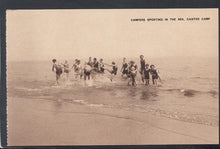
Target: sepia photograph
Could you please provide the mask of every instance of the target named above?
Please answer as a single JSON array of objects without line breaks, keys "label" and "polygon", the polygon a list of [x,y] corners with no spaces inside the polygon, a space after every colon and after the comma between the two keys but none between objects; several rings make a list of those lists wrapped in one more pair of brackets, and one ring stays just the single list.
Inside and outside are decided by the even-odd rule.
[{"label": "sepia photograph", "polygon": [[81,145],[158,145],[189,144],[219,144],[219,64],[218,53],[219,39],[218,8],[205,8],[201,9],[46,9],[6,10],[6,55],[7,107],[7,140],[8,146],[45,146],[68,145],[74,146]]}]

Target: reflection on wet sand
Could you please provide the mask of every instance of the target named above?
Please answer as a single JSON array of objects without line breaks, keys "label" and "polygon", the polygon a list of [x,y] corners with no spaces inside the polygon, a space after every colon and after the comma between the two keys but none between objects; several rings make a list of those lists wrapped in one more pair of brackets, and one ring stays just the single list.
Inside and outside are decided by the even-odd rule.
[{"label": "reflection on wet sand", "polygon": [[143,90],[142,89],[140,99],[143,100],[150,100],[148,99],[152,100],[155,100],[155,96],[156,98],[158,96],[158,92],[156,88],[147,88]]}]

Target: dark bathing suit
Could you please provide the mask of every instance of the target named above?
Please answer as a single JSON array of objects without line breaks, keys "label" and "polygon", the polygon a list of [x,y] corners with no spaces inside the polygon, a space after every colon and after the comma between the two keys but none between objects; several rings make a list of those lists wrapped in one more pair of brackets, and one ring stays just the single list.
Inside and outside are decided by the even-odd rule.
[{"label": "dark bathing suit", "polygon": [[158,79],[158,74],[156,70],[150,70],[150,71],[152,75],[152,79],[155,80],[153,79]]},{"label": "dark bathing suit", "polygon": [[127,69],[129,69],[128,72],[128,77],[130,77],[134,78],[136,75],[137,74],[131,73],[131,68],[134,67],[136,71],[137,69],[137,65],[133,65],[135,66],[131,66]]},{"label": "dark bathing suit", "polygon": [[56,69],[56,73],[57,75],[61,75],[62,73],[62,68],[57,66],[55,67]]},{"label": "dark bathing suit", "polygon": [[86,70],[88,69],[84,68],[84,79],[85,81],[87,76],[90,81],[90,78],[91,70]]},{"label": "dark bathing suit", "polygon": [[128,69],[127,71],[128,64],[126,63],[124,63],[122,67],[123,69],[122,74],[128,74]]},{"label": "dark bathing suit", "polygon": [[117,73],[117,69],[119,69],[115,66],[112,67],[113,69],[111,73],[112,74],[116,75]]},{"label": "dark bathing suit", "polygon": [[84,70],[84,74],[88,76],[89,74],[90,76],[91,72],[86,70],[85,68]]},{"label": "dark bathing suit", "polygon": [[145,60],[140,60],[141,68],[141,74],[143,74],[145,67]]},{"label": "dark bathing suit", "polygon": [[104,64],[101,64],[100,71],[103,72],[104,72]]},{"label": "dark bathing suit", "polygon": [[74,70],[75,72],[79,70],[79,69],[77,65],[77,64],[72,65],[74,66]]},{"label": "dark bathing suit", "polygon": [[150,69],[146,70],[145,68],[144,73],[145,79],[149,79],[150,78],[149,73],[150,73]]},{"label": "dark bathing suit", "polygon": [[134,86],[135,84],[134,85],[135,81],[136,73],[132,73],[131,71],[132,67],[136,68],[134,69],[137,70],[137,65],[133,65],[135,66],[130,66],[129,69],[129,77],[130,77],[132,81],[132,85]]},{"label": "dark bathing suit", "polygon": [[104,68],[102,66],[100,69],[101,72],[104,72]]},{"label": "dark bathing suit", "polygon": [[95,63],[93,63],[93,67],[97,70],[98,70],[98,67],[99,63],[97,62]]}]

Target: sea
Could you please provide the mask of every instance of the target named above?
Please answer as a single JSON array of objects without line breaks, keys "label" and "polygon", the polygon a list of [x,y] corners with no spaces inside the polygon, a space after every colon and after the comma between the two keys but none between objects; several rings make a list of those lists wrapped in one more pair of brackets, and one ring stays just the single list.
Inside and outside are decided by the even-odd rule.
[{"label": "sea", "polygon": [[[61,75],[60,85],[56,85],[55,80],[55,74],[52,70],[52,61],[19,61],[7,62],[7,100],[18,100],[21,98],[28,100],[34,100],[38,99],[43,100],[47,100],[59,102],[64,102],[68,104],[73,104],[98,108],[121,109],[134,112],[147,113],[157,116],[185,122],[207,125],[215,127],[219,125],[219,72],[218,58],[198,57],[172,57],[150,58],[146,57],[146,62],[150,64],[154,64],[159,72],[161,81],[158,81],[158,86],[152,85],[152,80],[149,86],[146,86],[142,83],[140,74],[137,75],[137,86],[127,86],[128,79],[126,77],[122,77],[120,70],[122,63],[122,58],[104,59],[104,63],[110,63],[115,60],[119,70],[113,81],[110,81],[110,75],[107,71],[103,74],[99,74],[93,73],[91,80],[84,81],[83,79],[75,78],[73,70],[69,75],[69,80],[67,80],[65,73]],[[127,58],[127,61],[134,60],[139,67],[141,66],[138,58]],[[68,60],[68,64],[72,65],[75,59]],[[59,62],[64,62],[64,60],[60,60]],[[85,59],[81,61],[84,63]]]}]

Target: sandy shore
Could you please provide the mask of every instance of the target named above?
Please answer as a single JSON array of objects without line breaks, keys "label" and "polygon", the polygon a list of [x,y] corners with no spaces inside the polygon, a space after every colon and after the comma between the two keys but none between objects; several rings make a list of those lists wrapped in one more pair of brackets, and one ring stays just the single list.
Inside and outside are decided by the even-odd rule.
[{"label": "sandy shore", "polygon": [[118,109],[107,108],[82,105],[74,103],[68,103],[64,101],[57,101],[37,99],[32,99],[12,98],[8,97],[8,146],[14,146],[53,145],[115,145],[158,144],[218,144],[218,127],[214,127],[198,124],[184,122],[170,119],[145,113],[135,112]]}]

